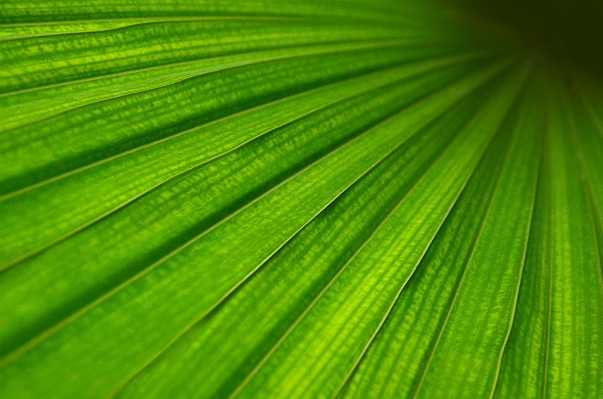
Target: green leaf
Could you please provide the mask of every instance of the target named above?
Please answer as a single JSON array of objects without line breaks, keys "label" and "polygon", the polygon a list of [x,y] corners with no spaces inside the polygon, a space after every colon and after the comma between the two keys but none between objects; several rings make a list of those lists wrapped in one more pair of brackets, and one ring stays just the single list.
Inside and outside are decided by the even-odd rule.
[{"label": "green leaf", "polygon": [[[404,66],[377,72],[287,97],[276,101],[269,101],[235,114],[230,103],[216,105],[220,113],[227,113],[226,117],[218,118],[207,124],[187,120],[187,124],[195,123],[196,127],[173,126],[175,133],[141,146],[128,141],[127,145],[136,147],[129,149],[105,149],[98,155],[104,159],[83,166],[64,164],[69,171],[46,179],[5,196],[4,206],[10,211],[4,213],[3,225],[13,226],[14,236],[8,237],[1,250],[10,264],[27,257],[111,211],[122,207],[133,199],[157,187],[169,179],[192,170],[275,130],[319,111],[323,108],[370,90],[461,61],[467,57],[455,57]],[[107,142],[118,144],[114,126],[99,127],[96,120],[87,127],[73,122],[83,113],[82,118],[99,111],[85,107],[65,115],[63,119],[73,127],[69,129],[53,127],[50,138],[42,138],[46,142],[51,141],[56,150],[48,156],[56,157],[68,147],[64,144],[79,137],[94,137],[97,141],[104,129]],[[36,147],[32,144],[12,151],[17,162],[25,157],[41,159],[41,152],[47,152],[48,146]],[[40,215],[30,203],[39,203],[41,197],[45,202],[53,205],[51,213]],[[152,128],[166,136],[166,130],[145,124],[138,132],[146,142]],[[335,59],[334,71],[342,72],[341,62],[347,59]],[[40,131],[36,124],[25,128],[37,136]],[[179,156],[174,156],[174,148],[187,148],[186,152]],[[22,137],[28,134],[23,129],[16,129],[14,134]],[[425,78],[407,83],[415,86],[424,84]],[[320,58],[314,61],[326,66],[329,60]],[[182,118],[180,109],[174,106],[175,117]],[[21,169],[32,167],[30,162],[21,162]],[[262,80],[259,89],[263,91],[269,89]],[[79,157],[78,163],[88,162],[88,157]],[[21,216],[25,214],[32,215],[25,222]],[[43,170],[51,173],[56,171],[45,166]],[[22,178],[12,178],[19,184],[23,184]],[[390,107],[398,107],[404,104],[389,103]],[[462,71],[465,67],[461,65],[454,68]],[[157,125],[159,120],[151,120],[152,125]],[[119,153],[107,156],[107,151]],[[360,104],[363,99],[359,97],[355,101]],[[421,95],[419,91],[407,95]],[[369,99],[376,95],[364,95]],[[165,116],[165,109],[161,109],[161,114]],[[356,69],[362,64],[354,63]],[[166,102],[173,102],[169,96]],[[186,102],[194,100],[186,97]],[[243,103],[240,107],[250,106]],[[413,54],[409,50],[405,55]]]},{"label": "green leaf", "polygon": [[380,0],[207,1],[71,0],[7,0],[0,9],[0,398],[601,398],[603,392],[603,84],[581,66],[557,61],[554,46],[534,48],[529,40],[480,14],[483,7]]}]

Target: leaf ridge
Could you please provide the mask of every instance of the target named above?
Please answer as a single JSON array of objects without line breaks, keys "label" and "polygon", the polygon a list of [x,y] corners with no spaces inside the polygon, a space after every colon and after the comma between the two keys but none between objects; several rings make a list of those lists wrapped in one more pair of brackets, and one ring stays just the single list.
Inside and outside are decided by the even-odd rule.
[{"label": "leaf ridge", "polygon": [[[390,84],[397,83],[406,78],[404,75],[402,78],[343,98],[333,102],[328,103],[304,113],[262,132],[222,153],[217,154],[199,163],[171,176],[123,202],[97,217],[74,229],[48,244],[18,258],[12,262],[0,267],[0,273],[52,247],[88,227],[108,217],[126,206],[158,189],[172,181],[192,172],[234,152],[244,146],[284,127],[292,124],[305,118],[318,113],[332,106],[360,96]],[[284,102],[311,92],[317,92],[327,86],[331,86],[342,82],[331,84],[273,101],[217,119],[208,123],[188,129],[176,134],[132,149],[71,171],[12,193],[0,197],[0,202],[28,192],[59,180],[102,165],[106,163],[183,136],[197,131],[210,125],[234,118],[240,115],[255,111],[280,102]],[[372,75],[381,72],[376,70],[368,75]]]},{"label": "leaf ridge", "polygon": [[[420,392],[428,370],[443,334],[459,294],[460,288],[463,284],[468,270],[468,266],[471,262],[476,250],[479,241],[484,228],[487,216],[491,211],[491,207],[493,203],[493,200],[500,187],[497,183],[490,197],[487,209],[480,223],[478,232],[473,242],[473,247],[471,253],[464,266],[462,274],[459,280],[445,317],[442,323],[439,327],[437,336],[431,347],[427,361],[423,367],[417,384],[414,389],[412,396],[413,399],[417,399]],[[506,150],[505,155],[504,164],[508,163],[512,147],[510,146]],[[497,176],[497,180],[500,182],[502,175],[502,173]],[[514,136],[517,137],[518,132],[515,129]]]},{"label": "leaf ridge", "polygon": [[[522,283],[526,262],[527,252],[529,244],[529,238],[533,225],[534,211],[538,186],[533,192],[530,214],[529,218],[530,222],[527,227],[524,240],[524,247],[522,263],[520,271],[520,275],[518,279],[512,314],[511,315],[511,319],[503,344],[501,348],[494,380],[493,381],[492,388],[489,397],[490,399],[494,398],[499,380],[503,359],[516,316],[517,305],[519,300],[520,288]],[[542,152],[539,156],[538,170],[540,170],[542,163],[541,159],[542,157]]]}]

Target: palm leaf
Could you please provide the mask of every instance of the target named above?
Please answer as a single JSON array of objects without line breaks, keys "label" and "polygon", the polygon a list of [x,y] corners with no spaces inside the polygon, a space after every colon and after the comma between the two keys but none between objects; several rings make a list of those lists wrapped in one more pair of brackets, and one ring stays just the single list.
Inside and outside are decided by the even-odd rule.
[{"label": "palm leaf", "polygon": [[534,51],[509,30],[465,9],[417,2],[311,0],[283,2],[173,0],[158,2],[99,0],[87,2],[10,0],[0,5],[0,395],[9,398],[299,398],[545,398],[599,398],[603,393],[603,87],[597,76]]}]

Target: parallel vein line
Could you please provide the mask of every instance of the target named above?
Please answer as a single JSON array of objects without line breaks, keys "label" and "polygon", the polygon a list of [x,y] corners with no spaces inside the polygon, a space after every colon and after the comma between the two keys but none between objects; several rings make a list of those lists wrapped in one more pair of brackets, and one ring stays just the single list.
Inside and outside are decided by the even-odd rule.
[{"label": "parallel vein line", "polygon": [[[275,191],[320,162],[342,148],[350,145],[365,135],[374,128],[384,123],[396,115],[393,115],[366,129],[364,132],[341,145],[287,178],[252,200],[199,234],[150,265],[143,270],[108,292],[39,335],[13,351],[0,361],[0,367],[2,367],[19,356],[19,355],[43,340],[108,298],[114,295],[158,266],[194,243],[232,218],[271,193]],[[331,203],[348,188],[359,179],[375,167],[381,160],[374,164],[366,171],[349,185],[336,197],[331,200],[325,207]],[[392,149],[384,156],[388,155],[396,149]],[[244,278],[248,278],[257,268]],[[315,218],[324,208],[314,216]]]},{"label": "parallel vein line", "polygon": [[[0,273],[19,264],[32,257],[47,250],[88,227],[104,219],[135,201],[174,180],[219,159],[272,132],[336,104],[364,94],[383,86],[378,86],[367,91],[352,95],[323,106],[280,124],[245,141],[225,152],[214,156],[194,166],[188,168],[160,182],[125,201],[120,204],[43,246],[32,251],[1,267]],[[176,134],[116,155],[56,177],[10,194],[0,197],[0,201],[7,199],[80,172],[132,153],[192,132],[198,129],[230,118],[234,118],[243,113],[253,112],[279,102],[284,102],[307,93],[318,91],[326,87],[380,72],[384,69],[371,72],[326,85],[287,97],[272,101],[253,108],[241,111],[195,127]],[[421,102],[421,98],[414,103]]]},{"label": "parallel vein line", "polygon": [[[460,279],[458,283],[452,300],[449,306],[444,320],[439,328],[439,331],[436,339],[432,346],[427,362],[423,368],[418,384],[412,397],[416,399],[420,392],[423,383],[447,324],[459,294],[467,273],[468,268],[475,253],[485,225],[485,221],[492,208],[493,199],[498,191],[500,187],[499,183],[502,175],[502,173],[497,177],[497,184],[489,199],[488,206],[480,223],[478,232],[473,242],[473,247],[470,255],[466,262]],[[511,146],[508,147],[503,164],[505,166],[510,156]],[[499,132],[500,126],[497,129]]]},{"label": "parallel vein line", "polygon": [[[594,220],[600,215],[595,204],[594,195],[594,190],[592,184],[592,179],[589,175],[589,170],[585,164],[584,157],[581,150],[580,141],[573,113],[571,110],[567,91],[563,91],[563,103],[568,119],[578,162],[579,168],[582,176],[586,176],[581,181],[583,189],[586,195],[589,206],[588,208],[590,215],[592,236],[595,238],[593,244],[598,254],[599,251],[598,236],[595,224],[598,221]],[[597,269],[600,296],[603,301],[603,283],[601,258],[600,254],[596,261],[600,265]]]},{"label": "parallel vein line", "polygon": [[[451,203],[432,237],[417,261],[411,272],[407,278],[396,293],[391,303],[388,307],[382,319],[355,362],[341,384],[333,398],[336,398],[343,389],[363,359],[366,353],[385,324],[403,290],[412,277],[422,261],[442,227],[464,191],[468,183],[471,179],[480,163],[479,161],[467,177],[456,196]],[[470,120],[461,131],[471,124],[473,122]],[[437,162],[437,158],[432,164],[428,170]],[[485,150],[480,159],[483,159],[486,152]],[[478,116],[483,110],[476,112]],[[442,154],[447,151],[445,149]],[[453,143],[452,141],[448,147]]]},{"label": "parallel vein line", "polygon": [[[100,104],[127,97],[139,95],[170,87],[208,75],[234,70],[240,68],[256,66],[273,62],[331,55],[339,53],[359,53],[380,48],[390,48],[403,47],[406,43],[395,40],[381,41],[355,41],[340,41],[323,44],[329,46],[337,45],[348,46],[355,43],[362,46],[362,50],[352,50],[346,47],[342,48],[335,47],[329,50],[311,51],[311,47],[323,46],[319,44],[295,45],[263,50],[252,51],[239,54],[228,54],[217,57],[203,58],[178,63],[162,65],[158,69],[222,59],[242,55],[251,55],[269,51],[310,48],[310,52],[294,55],[290,54],[263,58],[250,61],[240,61],[233,63],[227,63],[222,66],[192,75],[182,77],[167,84],[163,84],[133,92],[125,93],[79,105],[58,112],[5,130],[0,130],[0,135],[32,125],[88,106]],[[105,75],[89,79],[94,80],[115,77]],[[76,84],[89,80],[85,79],[81,81],[69,81],[66,85]],[[31,90],[44,90],[55,85],[38,87]],[[133,74],[154,69],[154,68],[132,71]],[[402,64],[395,64],[378,70],[397,66]],[[62,83],[56,86],[63,86]],[[14,92],[8,94],[12,96]]]},{"label": "parallel vein line", "polygon": [[[184,130],[176,132],[165,137],[129,149],[94,162],[71,170],[9,193],[0,196],[0,201],[16,196],[31,190],[48,184],[83,171],[136,152],[165,142],[185,135],[205,127],[219,122],[248,112],[252,112],[280,102],[284,102],[302,95],[318,91],[327,87],[353,80],[357,78],[374,74],[398,67],[404,64],[396,64],[365,73],[361,73],[350,77],[314,87],[308,90],[275,99],[257,106],[241,110],[234,113],[225,115],[218,118]],[[73,108],[31,123],[37,123],[46,119],[54,118],[59,115],[92,105],[110,101],[120,98],[139,95],[140,94],[157,90],[176,85],[190,79],[195,79],[207,74],[226,71],[244,66],[250,66],[290,58],[287,57],[283,58],[278,58],[261,60],[256,63],[235,65],[227,68],[208,72],[188,77],[182,80],[165,85],[134,93],[130,93],[98,101]],[[30,124],[30,123],[13,128],[19,129]],[[315,54],[309,54],[303,57],[312,56]]]},{"label": "parallel vein line", "polygon": [[[18,258],[12,262],[0,268],[1,273],[38,254],[43,252],[92,225],[97,223],[123,208],[174,180],[192,172],[206,165],[226,156],[251,143],[279,129],[308,117],[334,105],[362,95],[382,87],[378,86],[367,91],[352,95],[312,110],[280,124],[257,135],[220,154],[214,156],[198,164],[188,168],[152,186],[86,223],[43,246]],[[279,102],[285,102],[294,97],[314,91],[317,91],[332,84],[328,84],[308,91],[283,98],[249,109],[232,114],[159,140],[116,155],[56,177],[10,194],[0,198],[0,202],[10,198],[61,179],[135,152],[187,134],[206,126],[217,123],[226,119],[233,118],[241,114],[255,111]],[[377,73],[381,71],[370,72]],[[331,83],[336,84],[341,82]]]},{"label": "parallel vein line", "polygon": [[[26,93],[64,86],[91,81],[128,75],[143,72],[160,70],[166,68],[196,63],[202,61],[219,59],[234,55],[235,54],[226,54],[215,57],[203,58],[203,57],[190,60],[169,63],[134,69],[119,72],[103,74],[90,77],[72,80],[13,91],[0,93],[0,98]],[[271,48],[275,50],[299,47],[308,47],[318,45],[331,45],[356,43],[385,43],[384,47],[388,46],[394,47],[401,44],[405,45],[424,44],[431,43],[431,41],[424,39],[405,40],[401,39],[372,39],[356,40],[350,39],[321,43],[295,44],[290,46],[286,46]],[[268,50],[257,50],[248,53],[251,54]],[[300,57],[304,57],[303,56],[294,56],[290,58]],[[352,52],[352,50],[344,50],[344,51]],[[332,52],[324,52],[324,54],[328,54]],[[380,46],[376,44],[375,48]],[[319,52],[317,55],[323,54]]]},{"label": "parallel vein line", "polygon": [[[199,318],[176,337],[159,353],[144,366],[139,372],[132,376],[129,383],[138,373],[148,366],[182,336],[204,318],[214,311],[217,307],[227,299],[279,251],[296,236],[307,226],[351,187],[365,176],[398,148],[411,138],[410,136],[409,138],[393,149],[382,159],[377,162],[373,165],[369,169],[350,184],[337,196],[330,201],[315,215],[310,219],[269,255],[264,259],[251,271],[245,276]],[[113,397],[128,383],[126,382],[115,391],[110,397]],[[340,271],[337,275],[338,275],[342,272]]]},{"label": "parallel vein line", "polygon": [[[530,223],[528,224],[524,238],[524,249],[522,257],[522,262],[514,298],[513,309],[510,318],[509,326],[506,333],[498,358],[495,376],[489,398],[492,399],[494,396],[498,385],[503,358],[507,348],[508,343],[516,316],[517,306],[519,299],[520,290],[523,279],[529,242],[529,237],[532,229],[537,189],[537,187],[533,192],[529,217]],[[539,160],[538,171],[542,166],[542,152],[540,153]]]},{"label": "parallel vein line", "polygon": [[[350,264],[386,223],[409,195],[424,177],[433,167],[437,160],[441,158],[447,150],[443,150],[432,163],[423,175],[414,183],[413,188],[406,193],[388,213],[371,234],[350,257],[346,262],[314,299],[306,308],[279,340],[274,345],[271,349],[246,378],[233,392],[228,398],[231,399],[235,397],[241,392],[244,387],[267,361],[301,321],[305,317],[324,294]],[[446,147],[449,148],[452,142]],[[342,388],[340,387],[338,391]]]},{"label": "parallel vein line", "polygon": [[74,19],[41,21],[35,22],[20,22],[0,23],[0,27],[38,26],[53,25],[95,23],[130,21],[128,20],[141,21],[137,24],[146,23],[160,23],[197,22],[231,20],[253,21],[257,20],[280,21],[285,22],[298,20],[299,21],[332,22],[338,23],[351,21],[357,24],[380,24],[387,23],[395,27],[396,25],[391,18],[369,18],[350,15],[343,16],[321,16],[317,14],[295,14],[273,15],[243,14],[216,14],[212,15],[204,14],[201,10],[198,15],[165,17],[139,16],[118,18],[114,17],[106,18]]}]

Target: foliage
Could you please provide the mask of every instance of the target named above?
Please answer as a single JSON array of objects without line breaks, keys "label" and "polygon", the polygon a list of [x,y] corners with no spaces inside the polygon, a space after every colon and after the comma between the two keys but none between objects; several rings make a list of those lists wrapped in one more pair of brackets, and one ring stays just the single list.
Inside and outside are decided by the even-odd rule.
[{"label": "foliage", "polygon": [[562,66],[472,13],[423,2],[309,0],[275,1],[5,0],[0,6],[0,395],[4,398],[504,398],[602,398],[603,390],[603,84],[577,67]]}]

